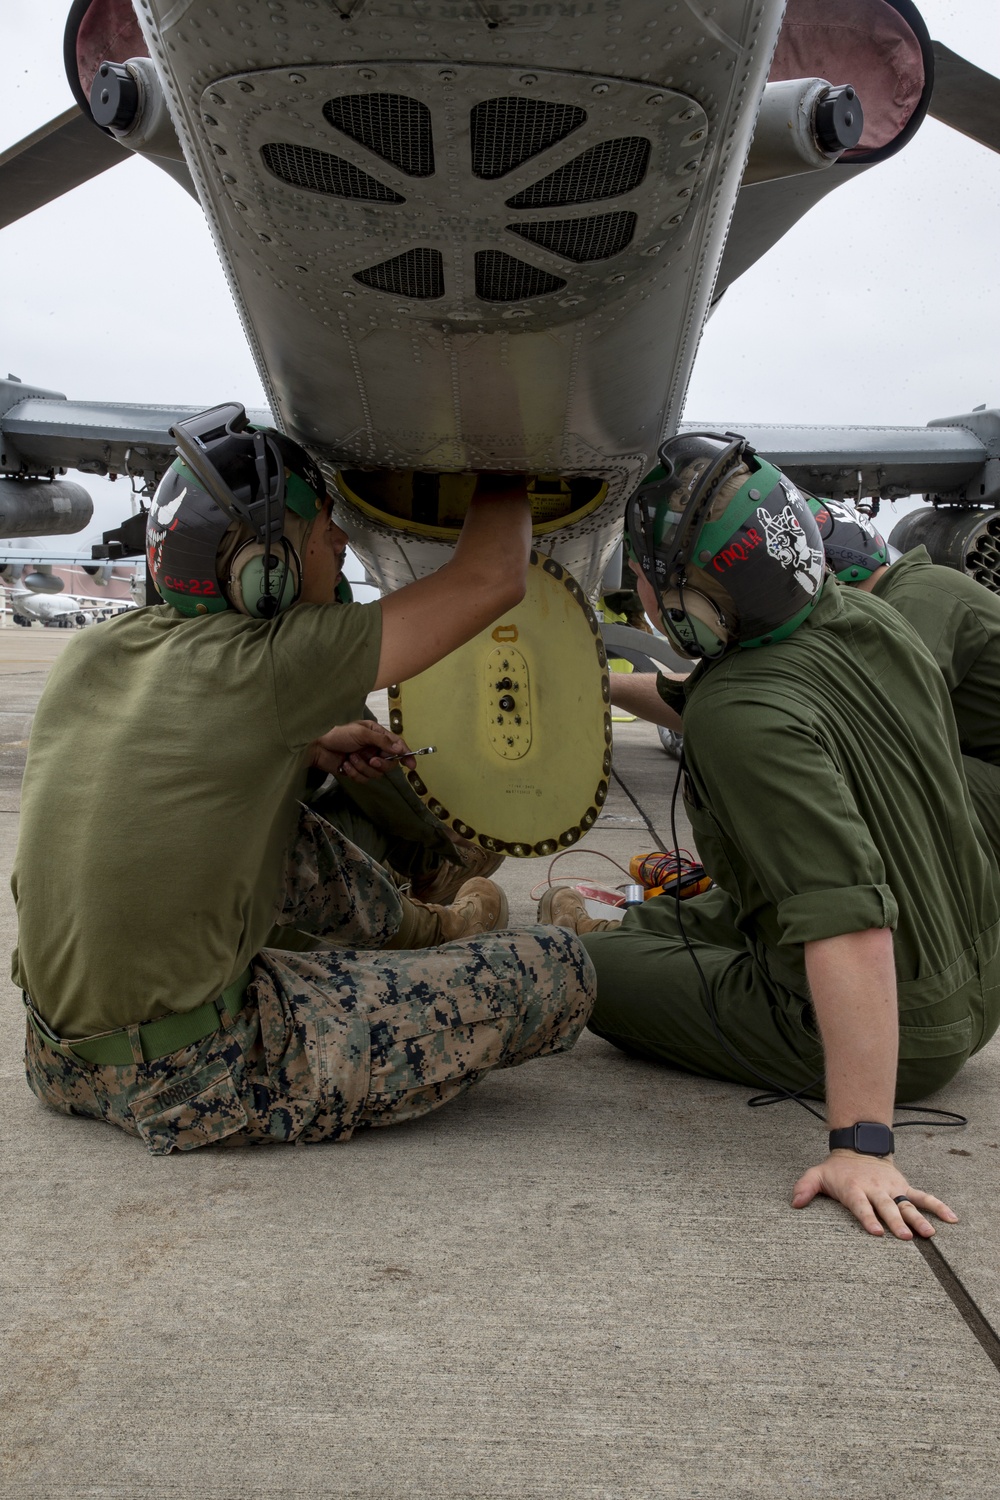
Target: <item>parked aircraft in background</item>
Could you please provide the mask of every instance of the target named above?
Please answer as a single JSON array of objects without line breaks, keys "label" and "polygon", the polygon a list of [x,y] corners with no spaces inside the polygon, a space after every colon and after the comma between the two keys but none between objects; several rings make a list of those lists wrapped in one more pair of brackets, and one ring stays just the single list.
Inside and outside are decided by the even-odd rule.
[{"label": "parked aircraft in background", "polygon": [[70,596],[40,596],[29,591],[21,591],[14,589],[9,594],[12,622],[20,626],[30,626],[36,622],[49,626],[76,628],[101,622],[136,606],[130,602],[109,603]]},{"label": "parked aircraft in background", "polygon": [[5,605],[11,609],[15,623],[33,623],[78,625],[91,622],[145,602],[144,566],[138,558],[115,562],[96,562],[78,555],[49,552],[37,554],[27,550],[12,549],[0,553],[0,587]]}]

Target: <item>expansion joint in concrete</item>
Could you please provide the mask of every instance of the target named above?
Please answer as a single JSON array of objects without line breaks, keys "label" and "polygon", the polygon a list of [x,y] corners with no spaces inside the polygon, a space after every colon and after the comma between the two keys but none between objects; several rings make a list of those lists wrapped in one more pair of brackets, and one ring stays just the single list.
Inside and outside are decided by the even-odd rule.
[{"label": "expansion joint in concrete", "polygon": [[933,1239],[925,1239],[917,1237],[914,1242],[942,1287],[994,1366],[1000,1371],[1000,1337],[951,1266]]},{"label": "expansion joint in concrete", "polygon": [[646,826],[652,840],[660,851],[665,852],[669,846],[663,841],[650,816],[635,794],[629,787],[618,771],[613,768],[611,774],[625,795],[636,809]]}]

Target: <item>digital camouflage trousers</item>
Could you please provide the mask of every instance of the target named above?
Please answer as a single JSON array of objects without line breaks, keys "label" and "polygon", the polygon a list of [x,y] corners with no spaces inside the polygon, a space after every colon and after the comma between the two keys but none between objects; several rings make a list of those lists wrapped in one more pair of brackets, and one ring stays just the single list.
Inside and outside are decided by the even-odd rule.
[{"label": "digital camouflage trousers", "polygon": [[295,952],[264,948],[254,960],[243,1007],[235,1017],[223,1012],[219,1031],[159,1060],[125,1066],[96,1065],[56,1052],[27,1027],[26,1065],[29,1084],[40,1100],[62,1112],[104,1120],[142,1138],[153,1155],[207,1145],[346,1140],[354,1131],[413,1119],[455,1098],[489,1071],[571,1048],[588,1019],[595,996],[594,970],[579,940],[568,931],[548,926],[503,932],[420,951],[371,952],[393,935],[401,918],[400,901],[390,876],[320,817],[304,808],[288,860],[279,923],[350,946]]}]

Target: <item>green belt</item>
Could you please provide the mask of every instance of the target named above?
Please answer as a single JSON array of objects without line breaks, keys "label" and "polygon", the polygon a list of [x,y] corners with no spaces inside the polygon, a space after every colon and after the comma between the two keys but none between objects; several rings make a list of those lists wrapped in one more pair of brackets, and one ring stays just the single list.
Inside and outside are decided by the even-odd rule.
[{"label": "green belt", "polygon": [[23,995],[30,1023],[42,1042],[56,1052],[99,1065],[130,1066],[138,1062],[136,1048],[147,1063],[179,1050],[217,1031],[220,1024],[220,1007],[233,1017],[242,1009],[244,996],[251,977],[250,966],[215,999],[187,1012],[178,1012],[135,1026],[76,1040],[65,1040],[52,1033],[34,1007],[27,994]]}]

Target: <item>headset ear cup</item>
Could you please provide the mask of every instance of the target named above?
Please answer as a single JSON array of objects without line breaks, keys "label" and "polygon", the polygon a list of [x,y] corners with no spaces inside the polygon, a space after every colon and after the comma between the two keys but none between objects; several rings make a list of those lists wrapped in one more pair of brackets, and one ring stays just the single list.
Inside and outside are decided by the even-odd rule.
[{"label": "headset ear cup", "polygon": [[[725,651],[729,643],[729,629],[723,616],[714,602],[697,590],[688,587],[680,591],[672,591],[673,602],[662,611],[661,622],[665,633],[681,654],[696,659],[714,659]],[[685,607],[686,600],[692,607]]]},{"label": "headset ear cup", "polygon": [[660,615],[660,626],[673,647],[681,655],[687,658],[693,655],[693,642],[689,618],[677,609],[664,607]]},{"label": "headset ear cup", "polygon": [[[704,622],[695,617],[692,619],[694,633],[699,649],[698,653],[701,657],[709,659],[719,656],[723,653],[727,645],[727,637],[725,633],[721,638]],[[720,627],[724,632],[725,628],[720,616]]]},{"label": "headset ear cup", "polygon": [[[719,656],[725,645],[698,619],[680,611],[666,611],[660,619],[664,632],[680,655],[697,660]],[[680,618],[673,618],[676,613]]]},{"label": "headset ear cup", "polygon": [[[239,548],[233,558],[229,574],[228,593],[234,608],[243,615],[257,619],[269,618],[259,610],[259,604],[263,594],[265,548],[260,542],[252,541]],[[272,564],[270,571],[271,597],[277,598],[274,614],[282,613],[297,600],[301,589],[301,567],[297,552],[283,537],[276,547],[272,544],[272,558],[277,552],[277,562]],[[277,583],[282,583],[280,597],[274,593]]]}]

